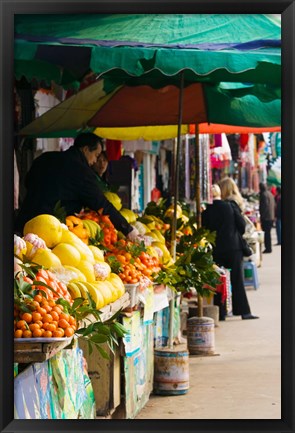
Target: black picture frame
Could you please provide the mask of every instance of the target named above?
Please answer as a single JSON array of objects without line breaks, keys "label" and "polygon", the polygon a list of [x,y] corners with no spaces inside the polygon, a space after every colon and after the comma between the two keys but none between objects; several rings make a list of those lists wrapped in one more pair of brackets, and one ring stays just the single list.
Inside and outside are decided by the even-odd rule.
[{"label": "black picture frame", "polygon": [[[294,1],[250,0],[240,2],[232,1],[213,1],[199,2],[195,0],[180,2],[175,1],[165,2],[157,0],[143,1],[122,1],[110,0],[101,2],[96,0],[83,2],[73,0],[65,1],[44,1],[40,0],[22,1],[0,0],[1,8],[1,120],[0,173],[1,177],[0,212],[0,309],[1,331],[0,358],[1,367],[0,372],[1,401],[0,412],[0,432],[31,432],[35,431],[62,432],[112,432],[147,431],[160,432],[166,431],[231,432],[295,432],[294,401],[294,291],[294,177],[293,175],[295,138],[294,133],[294,74],[294,39],[295,10]],[[11,319],[13,310],[12,285],[13,265],[13,87],[13,14],[30,13],[198,13],[278,13],[282,14],[282,56],[283,66],[282,89],[282,141],[283,145],[282,156],[283,221],[282,236],[282,358],[282,420],[111,420],[14,420],[13,395],[13,328]]]}]

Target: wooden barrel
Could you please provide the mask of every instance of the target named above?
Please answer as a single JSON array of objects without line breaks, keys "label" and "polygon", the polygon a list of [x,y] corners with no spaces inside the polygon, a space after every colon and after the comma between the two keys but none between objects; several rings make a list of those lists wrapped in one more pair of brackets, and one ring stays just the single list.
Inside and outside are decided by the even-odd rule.
[{"label": "wooden barrel", "polygon": [[178,345],[181,347],[176,347],[172,349],[164,348],[154,349],[154,386],[153,390],[154,394],[163,395],[179,395],[187,393],[189,388],[189,355],[185,345]]},{"label": "wooden barrel", "polygon": [[214,320],[208,317],[190,317],[187,322],[187,337],[188,349],[190,354],[207,355],[214,354],[215,343],[215,339]]}]

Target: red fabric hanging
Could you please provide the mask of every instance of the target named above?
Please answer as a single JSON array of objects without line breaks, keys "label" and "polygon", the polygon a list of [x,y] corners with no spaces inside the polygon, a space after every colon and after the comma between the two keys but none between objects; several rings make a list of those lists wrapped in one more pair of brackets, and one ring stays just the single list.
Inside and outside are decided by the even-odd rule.
[{"label": "red fabric hanging", "polygon": [[106,141],[106,148],[107,156],[109,161],[114,160],[118,160],[121,158],[122,154],[122,141],[118,140],[114,140],[108,139]]},{"label": "red fabric hanging", "polygon": [[222,145],[222,138],[221,134],[214,134],[214,145],[215,149],[217,147],[221,147]]},{"label": "red fabric hanging", "polygon": [[240,145],[243,150],[247,147],[249,139],[249,134],[240,134]]},{"label": "red fabric hanging", "polygon": [[222,293],[221,294],[221,302],[223,303],[225,302],[227,298],[226,281],[226,275],[222,275],[224,274],[220,275],[220,284],[216,286],[216,292]]},{"label": "red fabric hanging", "polygon": [[161,191],[157,188],[156,187],[152,189],[151,194],[151,200],[157,203],[158,201],[161,197]]}]

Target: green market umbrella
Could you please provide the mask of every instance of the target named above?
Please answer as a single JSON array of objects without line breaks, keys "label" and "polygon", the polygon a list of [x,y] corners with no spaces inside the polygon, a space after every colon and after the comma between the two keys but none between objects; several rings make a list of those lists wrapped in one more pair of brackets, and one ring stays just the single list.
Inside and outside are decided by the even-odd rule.
[{"label": "green market umbrella", "polygon": [[15,16],[15,30],[14,65],[16,79],[23,77],[29,79],[44,80],[49,83],[53,80],[63,86],[79,86],[79,82],[90,70],[96,74],[108,74],[116,75],[118,71],[126,77],[138,77],[149,74],[152,81],[158,77],[171,77],[179,84],[182,70],[185,82],[215,82],[228,81],[233,82],[268,83],[280,87],[281,61],[281,23],[274,15],[262,14],[99,14],[70,14],[62,15],[56,14],[40,15],[20,14]]},{"label": "green market umbrella", "polygon": [[[144,80],[129,79],[130,85],[119,84],[107,79],[101,79],[54,107],[22,129],[19,135],[28,135],[42,137],[67,137],[74,136],[83,130],[94,130],[98,127],[106,138],[112,138],[112,128],[119,128],[151,126],[164,127],[168,125],[177,126],[179,121],[179,105],[180,88],[174,85],[165,85],[158,87],[156,82],[153,87],[146,84],[139,84]],[[273,89],[266,86],[256,86],[244,85],[235,83],[231,86],[227,83],[218,85],[198,83],[193,83],[183,88],[183,98],[182,125],[186,125],[199,123],[206,124],[222,124],[249,127],[261,127],[265,128],[280,127],[281,121],[281,100]]]},{"label": "green market umbrella", "polygon": [[[184,107],[182,132],[187,132],[189,123],[199,123],[199,132],[206,132],[214,124],[253,127],[271,127],[280,125],[280,115],[278,111],[280,104],[281,54],[281,23],[274,15],[264,14],[147,14],[37,15],[15,15],[15,77],[22,78],[53,81],[64,86],[78,85],[82,77],[90,70],[104,79],[96,89],[97,105],[91,105],[91,109],[100,108],[96,120],[100,135],[112,138],[124,128],[125,136],[128,132],[125,128],[131,128],[130,133],[134,139],[134,127],[149,128],[149,134],[157,134],[162,125],[161,138],[177,136],[179,87],[181,75],[184,81]],[[93,128],[88,122],[87,113],[75,110],[75,123],[63,125],[67,115],[62,112],[62,120],[52,119],[40,133],[44,136],[74,136],[81,127]],[[110,130],[110,121],[118,128]],[[111,103],[105,104],[111,96]],[[82,97],[89,98],[84,92]]]}]

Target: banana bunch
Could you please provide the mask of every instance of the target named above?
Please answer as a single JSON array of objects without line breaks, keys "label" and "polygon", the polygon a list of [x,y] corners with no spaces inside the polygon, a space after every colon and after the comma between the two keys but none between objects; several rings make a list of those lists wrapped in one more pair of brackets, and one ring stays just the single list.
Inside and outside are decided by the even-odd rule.
[{"label": "banana bunch", "polygon": [[101,230],[101,228],[98,223],[92,220],[88,219],[84,219],[83,221],[83,225],[86,230],[87,230],[89,238],[93,238],[95,239],[100,232]]}]

